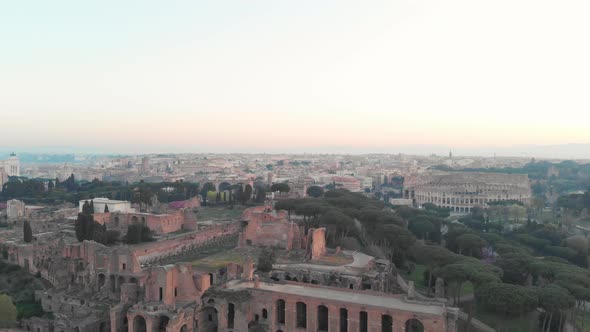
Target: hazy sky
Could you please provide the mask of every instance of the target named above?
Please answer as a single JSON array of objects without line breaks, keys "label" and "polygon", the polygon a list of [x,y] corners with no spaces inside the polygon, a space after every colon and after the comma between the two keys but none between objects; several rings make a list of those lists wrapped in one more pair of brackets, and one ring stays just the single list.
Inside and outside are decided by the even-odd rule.
[{"label": "hazy sky", "polygon": [[589,143],[590,135],[590,1],[503,0],[281,1],[145,1],[44,1],[0,1],[0,147],[65,146],[122,150],[124,146],[147,150],[165,147],[249,150],[328,146],[349,146],[357,149],[429,144],[461,148],[539,144]]}]

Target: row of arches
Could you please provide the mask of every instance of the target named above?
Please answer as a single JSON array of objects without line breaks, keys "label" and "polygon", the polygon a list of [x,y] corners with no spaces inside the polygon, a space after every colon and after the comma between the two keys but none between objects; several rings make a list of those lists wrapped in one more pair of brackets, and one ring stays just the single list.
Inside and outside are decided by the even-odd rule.
[{"label": "row of arches", "polygon": [[[126,281],[125,277],[121,276],[117,277],[114,275],[110,275],[109,280],[109,284],[111,292],[120,292],[121,288],[121,285],[125,283],[131,283],[138,284],[138,279],[134,277],[128,278]],[[98,288],[99,290],[103,288],[105,286],[106,282],[106,278],[105,274],[101,273],[99,273],[97,278]]]},{"label": "row of arches", "polygon": [[[317,312],[317,331],[322,332],[326,332],[330,330],[329,308],[324,305],[320,305],[316,308]],[[295,320],[295,324],[296,328],[306,329],[308,322],[307,316],[308,312],[307,304],[299,301],[295,306],[296,311]],[[285,325],[286,321],[286,301],[280,298],[276,303],[276,323],[279,325]],[[413,318],[405,321],[405,332],[424,332],[424,327],[422,322],[417,319]],[[339,332],[348,332],[349,318],[349,311],[345,308],[340,308],[338,320],[340,328]],[[393,332],[393,318],[391,315],[381,314],[381,332]],[[369,320],[367,311],[360,311],[358,319],[359,323],[359,332],[368,332]]]},{"label": "row of arches", "polygon": [[[147,332],[147,323],[144,317],[140,315],[136,315],[133,320],[133,332]],[[169,316],[161,315],[156,323],[154,331],[161,332],[166,332],[169,322]],[[179,330],[179,332],[188,332],[188,328],[185,323]]]}]

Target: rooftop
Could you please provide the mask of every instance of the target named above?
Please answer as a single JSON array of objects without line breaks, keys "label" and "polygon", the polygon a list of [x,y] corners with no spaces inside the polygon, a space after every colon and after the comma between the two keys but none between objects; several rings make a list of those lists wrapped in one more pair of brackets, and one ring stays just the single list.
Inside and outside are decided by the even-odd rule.
[{"label": "rooftop", "polygon": [[96,197],[98,198],[91,199],[87,199],[81,200],[78,202],[83,203],[86,201],[92,201],[96,203],[108,203],[112,204],[117,203],[129,203],[131,202],[120,200],[112,200],[107,198],[101,197]]}]

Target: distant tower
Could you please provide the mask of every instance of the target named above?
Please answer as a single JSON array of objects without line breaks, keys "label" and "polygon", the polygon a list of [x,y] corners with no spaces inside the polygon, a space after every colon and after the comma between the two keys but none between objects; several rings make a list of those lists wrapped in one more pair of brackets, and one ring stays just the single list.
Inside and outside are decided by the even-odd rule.
[{"label": "distant tower", "polygon": [[267,180],[269,188],[271,185],[272,187],[273,181],[273,174],[269,172],[267,176]]},{"label": "distant tower", "polygon": [[20,176],[20,163],[19,159],[14,152],[12,153],[11,153],[8,159],[4,162],[5,168],[5,172],[6,172],[8,176]]},{"label": "distant tower", "polygon": [[142,158],[141,167],[141,173],[146,175],[149,170],[149,158],[146,156]]},{"label": "distant tower", "polygon": [[449,159],[453,160],[452,159],[452,150],[449,150]]}]

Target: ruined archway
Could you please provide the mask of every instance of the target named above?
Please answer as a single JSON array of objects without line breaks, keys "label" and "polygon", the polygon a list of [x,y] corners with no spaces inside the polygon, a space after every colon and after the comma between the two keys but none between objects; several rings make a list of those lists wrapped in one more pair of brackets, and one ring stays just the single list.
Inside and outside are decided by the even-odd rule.
[{"label": "ruined archway", "polygon": [[188,329],[186,324],[185,324],[181,327],[180,332],[188,332]]},{"label": "ruined archway", "polygon": [[327,306],[321,305],[317,307],[317,321],[318,331],[321,332],[327,332],[329,329],[329,319],[328,317],[329,315]]},{"label": "ruined archway", "polygon": [[408,332],[424,332],[424,326],[420,320],[414,318],[406,321],[405,326],[405,331]]},{"label": "ruined archway", "polygon": [[133,332],[147,332],[146,323],[146,321],[144,317],[140,315],[136,315],[133,321]]},{"label": "ruined archway", "polygon": [[123,276],[119,276],[117,279],[117,289],[115,290],[120,291],[121,289],[121,285],[125,283],[125,280]]},{"label": "ruined archway", "polygon": [[381,327],[382,325],[381,331],[384,332],[393,332],[393,321],[392,316],[388,315],[382,315],[381,318]]},{"label": "ruined archway", "polygon": [[166,329],[170,320],[170,319],[168,316],[162,315],[159,317],[158,324],[158,331],[161,332],[166,332]]},{"label": "ruined archway", "polygon": [[214,307],[208,306],[201,310],[200,315],[199,321],[202,322],[201,327],[203,332],[218,332],[218,312]]},{"label": "ruined archway", "polygon": [[102,273],[101,272],[98,276],[98,287],[99,291],[105,284],[106,282],[106,276]]},{"label": "ruined archway", "polygon": [[307,328],[307,306],[305,303],[301,302],[297,302],[296,305],[296,327],[299,328]]},{"label": "ruined archway", "polygon": [[235,309],[235,305],[233,303],[229,303],[228,305],[227,320],[228,324],[228,328],[234,328]]}]

